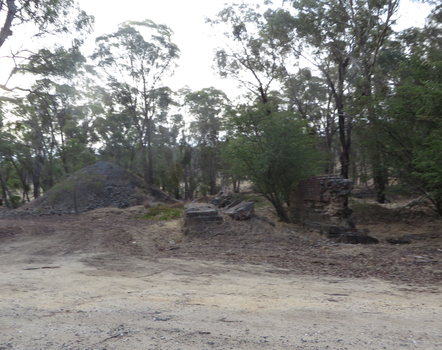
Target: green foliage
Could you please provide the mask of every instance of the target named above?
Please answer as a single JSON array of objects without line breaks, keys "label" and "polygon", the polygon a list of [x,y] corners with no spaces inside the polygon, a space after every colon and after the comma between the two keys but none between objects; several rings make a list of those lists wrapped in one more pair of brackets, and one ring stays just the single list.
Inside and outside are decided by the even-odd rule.
[{"label": "green foliage", "polygon": [[[395,88],[390,98],[386,100],[386,108],[383,112],[384,117],[379,119],[379,123],[376,127],[382,141],[389,170],[400,186],[407,186],[408,191],[423,195],[432,202],[436,211],[442,215],[442,117],[442,54],[440,50],[440,36],[434,36],[436,28],[429,27],[422,30],[414,29],[403,32],[400,37],[402,44],[406,45],[403,61],[391,75],[391,79],[395,81]],[[409,43],[418,40],[424,45],[412,46],[408,54]]]},{"label": "green foliage", "polygon": [[198,142],[210,146],[217,146],[220,129],[220,117],[228,100],[227,96],[220,90],[211,87],[200,90],[201,91],[189,92],[185,97],[185,104],[188,108],[190,113],[194,119],[191,124],[191,131]]},{"label": "green foliage", "polygon": [[164,221],[178,219],[181,215],[183,208],[171,206],[158,206],[156,207],[152,207],[148,208],[146,214],[141,217],[141,219],[154,220],[159,220]]},{"label": "green foliage", "polygon": [[41,49],[36,53],[30,56],[29,61],[21,65],[17,68],[17,72],[24,74],[32,73],[34,75],[39,75],[48,78],[58,78],[62,77],[68,79],[73,79],[78,73],[86,61],[86,59],[81,53],[79,43],[75,43],[69,48],[57,46],[51,50],[46,48],[45,49]]},{"label": "green foliage", "polygon": [[0,48],[7,38],[15,34],[16,30],[12,31],[12,27],[16,28],[22,26],[27,28],[26,34],[32,37],[41,37],[50,34],[64,34],[74,32],[91,31],[94,22],[94,18],[81,11],[77,4],[74,0],[28,0],[30,1],[0,0],[0,9],[8,14],[5,16],[1,16],[2,23],[0,23],[1,30],[0,33]]},{"label": "green foliage", "polygon": [[239,192],[241,193],[235,193],[231,194],[231,198],[232,200],[236,200],[242,202],[248,202],[253,201],[254,203],[255,208],[260,208],[264,207],[269,206],[269,204],[268,200],[263,197],[262,195],[258,195],[255,193],[243,193]]},{"label": "green foliage", "polygon": [[[174,71],[179,55],[178,47],[171,41],[172,29],[149,20],[124,22],[115,32],[97,38],[94,59],[97,66],[87,66],[81,51],[82,38],[75,39],[69,47],[55,46],[21,54],[10,51],[20,64],[13,72],[34,75],[35,83],[26,96],[0,96],[0,175],[2,196],[9,199],[11,192],[29,198],[28,193],[33,187],[35,197],[69,175],[98,159],[110,161],[143,175],[147,182],[154,183],[177,198],[182,196],[189,200],[198,192],[203,195],[216,194],[219,185],[233,185],[234,191],[239,191],[241,180],[249,180],[257,191],[269,199],[282,220],[287,220],[285,211],[291,189],[300,179],[315,173],[320,162],[314,145],[329,157],[326,173],[334,173],[337,156],[341,152],[341,173],[369,181],[381,173],[399,188],[419,193],[429,198],[442,215],[442,55],[441,5],[437,4],[424,29],[411,28],[395,36],[391,27],[400,2],[394,0],[362,1],[297,0],[282,3],[292,9],[266,9],[252,4],[227,5],[210,23],[225,31],[227,45],[216,52],[216,62],[220,75],[237,80],[247,93],[249,107],[227,108],[228,100],[223,92],[213,87],[194,91],[184,88],[180,94],[174,94],[162,81]],[[51,33],[65,34],[80,30],[86,33],[94,20],[81,11],[73,0],[0,1],[2,26],[6,17],[13,15],[15,36],[23,23],[32,24],[27,28],[41,36]],[[53,199],[67,193],[75,193],[74,184],[66,180],[53,190]],[[297,59],[301,56],[307,59],[316,69],[298,69]],[[168,115],[171,106],[177,106],[176,97],[183,114]],[[77,179],[97,188],[102,185],[93,179]],[[7,30],[0,33],[0,47],[3,39],[14,39]],[[97,88],[91,81],[101,78],[107,83]],[[5,11],[12,5],[17,6],[16,11]]]},{"label": "green foliage", "polygon": [[260,9],[259,5],[242,3],[229,6],[222,10],[214,20],[207,20],[213,25],[225,29],[224,35],[229,41],[227,48],[220,48],[216,53],[215,62],[221,77],[227,77],[235,79],[242,86],[255,98],[263,103],[267,103],[271,99],[270,93],[278,78],[284,77],[287,73],[285,67],[280,64],[291,56],[291,40],[293,36],[293,19],[289,12],[281,9],[273,11],[269,9],[263,13]]},{"label": "green foliage", "polygon": [[62,197],[63,197],[74,189],[74,185],[66,180],[63,181],[55,185],[51,190],[50,201],[52,202],[56,202]]},{"label": "green foliage", "polygon": [[182,178],[183,174],[182,165],[178,162],[176,162],[171,168],[170,167],[169,174],[173,187],[173,191],[176,199],[180,199],[180,179]]},{"label": "green foliage", "polygon": [[275,208],[279,217],[284,221],[289,221],[284,203],[290,205],[290,193],[293,187],[301,180],[317,172],[319,161],[318,154],[315,149],[315,139],[307,133],[306,123],[298,119],[293,113],[272,110],[270,105],[261,105],[254,107],[242,107],[230,110],[227,116],[228,143],[227,150],[225,155],[232,164],[231,172],[250,180],[255,190],[269,200]]},{"label": "green foliage", "polygon": [[9,200],[11,204],[13,209],[20,207],[22,199],[20,196],[15,195],[11,195],[9,198]]},{"label": "green foliage", "polygon": [[228,99],[225,93],[220,90],[211,87],[196,91],[184,91],[184,103],[193,119],[190,124],[189,131],[191,142],[196,144],[196,152],[190,153],[188,151],[183,154],[183,167],[190,170],[191,164],[189,156],[194,155],[194,162],[199,164],[200,170],[200,180],[202,184],[200,190],[203,195],[209,194],[214,195],[217,191],[217,187],[216,189],[220,159],[219,158],[220,144],[221,120]]},{"label": "green foliage", "polygon": [[416,178],[424,190],[427,196],[434,205],[438,213],[442,215],[442,123],[440,123],[437,128],[432,131],[425,140],[421,147],[417,147],[413,163],[415,170],[411,175]]},{"label": "green foliage", "polygon": [[179,49],[171,40],[172,30],[164,25],[158,25],[149,19],[141,22],[131,21],[123,23],[115,33],[104,35],[96,39],[97,47],[92,57],[104,75],[112,98],[113,109],[122,114],[129,116],[141,153],[141,160],[144,178],[147,183],[154,185],[154,157],[152,145],[155,127],[165,122],[169,106],[172,102],[171,97],[171,90],[163,85],[163,79],[172,74],[180,53]]},{"label": "green foliage", "polygon": [[207,196],[209,191],[208,192],[208,187],[207,185],[203,183],[202,185],[201,183],[200,190],[200,195],[204,197]]}]

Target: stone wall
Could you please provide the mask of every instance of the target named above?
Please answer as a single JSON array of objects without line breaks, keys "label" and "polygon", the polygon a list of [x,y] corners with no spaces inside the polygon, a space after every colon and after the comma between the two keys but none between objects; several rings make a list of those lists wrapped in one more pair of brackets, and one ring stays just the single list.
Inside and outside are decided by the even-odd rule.
[{"label": "stone wall", "polygon": [[329,235],[337,235],[349,232],[356,231],[350,217],[352,211],[347,205],[349,196],[353,187],[352,182],[340,176],[327,175],[323,176],[311,177],[306,180],[301,182],[291,193],[291,200],[290,215],[293,222],[310,227],[323,233]]}]

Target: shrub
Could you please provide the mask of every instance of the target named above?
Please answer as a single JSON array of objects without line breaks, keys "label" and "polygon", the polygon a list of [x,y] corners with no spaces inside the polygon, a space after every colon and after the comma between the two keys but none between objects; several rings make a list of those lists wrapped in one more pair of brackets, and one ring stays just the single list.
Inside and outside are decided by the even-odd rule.
[{"label": "shrub", "polygon": [[180,217],[183,210],[182,205],[181,207],[165,206],[159,206],[157,207],[152,207],[148,208],[146,214],[141,217],[141,219],[154,220],[160,220],[164,221],[176,219]]}]

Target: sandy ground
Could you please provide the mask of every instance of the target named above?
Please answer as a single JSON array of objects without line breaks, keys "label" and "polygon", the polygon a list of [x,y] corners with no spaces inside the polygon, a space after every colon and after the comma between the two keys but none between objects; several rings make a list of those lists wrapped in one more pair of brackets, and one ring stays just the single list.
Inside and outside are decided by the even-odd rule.
[{"label": "sandy ground", "polygon": [[[93,226],[103,216],[90,214],[79,221],[56,222],[0,220],[3,235],[0,240],[0,349],[287,349],[442,349],[442,286],[436,284],[399,283],[377,278],[346,278],[321,274],[302,274],[264,262],[257,264],[206,258],[191,254],[172,257],[173,249],[167,248],[170,256],[159,254],[161,242],[147,238],[156,226],[140,223],[114,222]],[[128,232],[130,226],[133,233],[125,241],[125,249],[116,249],[105,232]]]}]

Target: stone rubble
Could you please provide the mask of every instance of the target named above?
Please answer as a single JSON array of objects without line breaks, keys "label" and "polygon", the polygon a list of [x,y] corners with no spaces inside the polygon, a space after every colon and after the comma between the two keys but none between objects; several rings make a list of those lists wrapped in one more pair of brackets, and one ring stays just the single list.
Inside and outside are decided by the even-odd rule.
[{"label": "stone rubble", "polygon": [[200,232],[204,230],[208,225],[219,224],[223,222],[223,217],[219,214],[217,209],[214,205],[210,204],[196,203],[192,203],[184,206],[183,219],[183,229],[185,233],[196,232]]},{"label": "stone rubble", "polygon": [[313,176],[302,182],[292,191],[291,196],[290,219],[295,223],[309,227],[329,237],[344,243],[356,244],[361,243],[365,244],[378,243],[376,239],[367,235],[367,230],[357,230],[351,218],[352,210],[347,206],[349,196],[353,187],[352,182],[340,176],[330,175],[325,176]]},{"label": "stone rubble", "polygon": [[232,218],[236,220],[247,220],[253,217],[255,213],[254,212],[254,204],[253,200],[248,202],[242,202],[226,210],[226,214],[230,216]]}]

